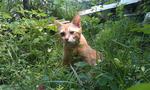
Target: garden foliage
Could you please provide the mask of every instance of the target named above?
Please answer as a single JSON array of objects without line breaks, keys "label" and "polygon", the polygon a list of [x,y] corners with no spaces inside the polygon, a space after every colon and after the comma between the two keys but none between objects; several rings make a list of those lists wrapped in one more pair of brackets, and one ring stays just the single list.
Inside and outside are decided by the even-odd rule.
[{"label": "garden foliage", "polygon": [[[91,46],[97,50],[103,52],[105,57],[104,61],[100,63],[96,66],[90,66],[83,62],[79,62],[70,67],[65,67],[61,65],[63,54],[63,46],[61,41],[57,33],[57,28],[53,25],[54,17],[70,19],[74,14],[78,10],[86,7],[82,7],[82,3],[76,7],[75,4],[80,2],[65,0],[30,0],[30,9],[28,10],[23,9],[22,0],[1,0],[0,3],[0,89],[5,90],[34,90],[40,85],[44,85],[47,90],[125,90],[133,85],[143,83],[150,83],[150,24],[143,24],[139,21],[139,17],[130,18],[122,16],[123,12],[118,10],[119,15],[114,18],[108,18],[104,21],[98,16],[103,13],[97,13],[93,15],[86,16],[82,16],[82,21],[83,33]],[[143,4],[139,6],[144,8],[143,14],[150,11],[149,7],[147,5],[148,1],[145,0]],[[94,0],[89,5],[97,4]],[[108,12],[108,17],[110,14]]]}]

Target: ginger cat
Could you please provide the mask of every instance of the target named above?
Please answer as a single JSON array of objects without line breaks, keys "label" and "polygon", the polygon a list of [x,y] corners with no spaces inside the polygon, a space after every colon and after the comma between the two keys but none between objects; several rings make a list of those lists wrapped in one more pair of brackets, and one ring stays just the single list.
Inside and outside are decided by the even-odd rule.
[{"label": "ginger cat", "polygon": [[80,16],[78,15],[76,15],[72,21],[73,22],[62,23],[56,20],[55,23],[57,25],[59,32],[60,35],[63,41],[64,45],[64,51],[63,64],[66,65],[72,64],[74,61],[74,59],[73,58],[77,56],[81,58],[81,60],[87,61],[86,62],[90,65],[97,65],[97,61],[98,62],[102,60],[102,54],[99,52],[98,52],[90,47],[87,42],[85,38],[82,33],[81,23],[80,20]]}]

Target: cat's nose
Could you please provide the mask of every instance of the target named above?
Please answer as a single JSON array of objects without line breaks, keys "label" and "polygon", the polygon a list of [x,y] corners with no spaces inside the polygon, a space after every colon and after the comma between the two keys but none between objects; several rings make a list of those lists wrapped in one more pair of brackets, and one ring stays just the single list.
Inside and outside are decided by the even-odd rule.
[{"label": "cat's nose", "polygon": [[68,38],[65,38],[65,41],[68,41]]}]

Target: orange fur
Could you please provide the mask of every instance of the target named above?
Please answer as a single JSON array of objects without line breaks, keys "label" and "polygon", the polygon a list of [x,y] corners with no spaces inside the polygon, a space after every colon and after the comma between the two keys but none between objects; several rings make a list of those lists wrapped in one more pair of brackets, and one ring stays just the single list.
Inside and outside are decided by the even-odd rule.
[{"label": "orange fur", "polygon": [[73,57],[78,56],[83,60],[85,60],[88,64],[92,65],[96,65],[98,61],[98,60],[102,60],[102,54],[99,52],[98,52],[90,47],[87,42],[85,38],[82,33],[81,23],[80,20],[80,16],[78,15],[76,16],[75,16],[71,23],[66,23],[64,24],[60,22],[56,21],[56,24],[58,28],[59,32],[64,43],[64,52],[63,63],[64,65],[68,65],[74,62]]}]

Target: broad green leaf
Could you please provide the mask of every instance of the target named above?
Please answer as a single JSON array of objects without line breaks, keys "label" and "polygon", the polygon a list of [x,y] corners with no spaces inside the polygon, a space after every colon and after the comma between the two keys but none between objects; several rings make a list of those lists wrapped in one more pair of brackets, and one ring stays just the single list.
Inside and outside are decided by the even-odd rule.
[{"label": "broad green leaf", "polygon": [[150,83],[141,83],[143,84],[138,84],[131,87],[126,90],[150,90]]}]

